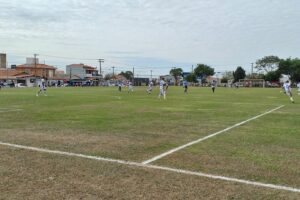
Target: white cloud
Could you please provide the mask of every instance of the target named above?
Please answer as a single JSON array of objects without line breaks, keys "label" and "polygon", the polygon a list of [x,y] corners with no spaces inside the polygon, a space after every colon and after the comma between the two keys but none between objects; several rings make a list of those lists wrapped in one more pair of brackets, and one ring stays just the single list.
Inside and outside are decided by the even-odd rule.
[{"label": "white cloud", "polygon": [[[237,64],[249,63],[266,55],[275,54],[281,57],[299,56],[300,14],[298,10],[300,4],[298,0],[281,1],[281,0],[193,0],[188,1],[174,0],[167,1],[155,0],[104,0],[100,1],[94,0],[26,0],[22,1],[16,0],[0,0],[0,37],[1,51],[16,52],[40,53],[75,57],[88,57],[92,58],[118,56],[123,52],[139,52],[135,55],[137,65],[149,66],[149,62],[158,67],[160,60],[162,65],[183,63],[187,64],[201,62],[214,65],[222,65],[224,69],[235,68]],[[118,62],[129,62],[125,54],[123,59],[118,57]],[[134,65],[134,58],[130,58],[130,65]],[[107,61],[104,65],[114,64]],[[143,58],[153,58],[153,63],[148,59]]]}]

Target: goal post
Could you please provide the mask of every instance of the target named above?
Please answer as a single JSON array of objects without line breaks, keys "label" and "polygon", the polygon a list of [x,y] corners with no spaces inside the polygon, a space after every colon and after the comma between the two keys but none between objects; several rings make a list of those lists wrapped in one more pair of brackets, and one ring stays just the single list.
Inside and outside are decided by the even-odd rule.
[{"label": "goal post", "polygon": [[263,79],[241,79],[238,81],[240,82],[238,83],[244,87],[260,87],[265,88],[265,80]]}]

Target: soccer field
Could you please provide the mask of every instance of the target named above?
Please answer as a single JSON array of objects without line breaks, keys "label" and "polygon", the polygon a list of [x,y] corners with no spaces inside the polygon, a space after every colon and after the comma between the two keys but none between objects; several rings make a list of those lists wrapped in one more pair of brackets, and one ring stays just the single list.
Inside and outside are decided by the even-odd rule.
[{"label": "soccer field", "polygon": [[294,90],[295,105],[291,103],[286,95],[280,93],[280,89],[246,88],[217,88],[214,94],[210,88],[189,88],[189,93],[184,95],[182,87],[168,87],[167,100],[157,99],[158,87],[148,96],[145,87],[135,87],[133,93],[128,93],[126,89],[119,93],[116,87],[99,88],[90,87],[78,88],[48,88],[48,96],[35,96],[37,88],[0,89],[0,199],[213,199],[300,199],[300,98]]}]

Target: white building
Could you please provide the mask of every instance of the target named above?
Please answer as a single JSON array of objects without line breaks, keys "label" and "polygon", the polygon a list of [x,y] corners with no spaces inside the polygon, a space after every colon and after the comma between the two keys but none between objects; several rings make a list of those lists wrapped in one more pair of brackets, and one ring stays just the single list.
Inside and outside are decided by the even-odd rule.
[{"label": "white building", "polygon": [[70,77],[74,76],[74,75],[81,78],[82,79],[97,77],[99,77],[98,72],[98,70],[94,67],[82,64],[82,63],[78,64],[74,64],[68,65],[66,67],[66,74]]}]

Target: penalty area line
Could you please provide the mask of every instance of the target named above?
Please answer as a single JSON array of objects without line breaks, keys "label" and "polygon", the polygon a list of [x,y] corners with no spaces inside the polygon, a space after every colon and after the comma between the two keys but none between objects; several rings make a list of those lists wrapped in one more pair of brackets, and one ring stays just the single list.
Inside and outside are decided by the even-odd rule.
[{"label": "penalty area line", "polygon": [[256,116],[241,122],[229,127],[222,130],[209,135],[202,138],[200,138],[196,140],[183,145],[170,150],[166,152],[156,156],[152,158],[142,162],[144,164],[148,164],[155,161],[160,159],[166,156],[183,149],[187,147],[191,146],[197,143],[199,143],[203,141],[218,135],[228,131],[234,128],[242,125],[248,122],[256,119],[263,116],[275,111],[285,106],[283,105]]},{"label": "penalty area line", "polygon": [[68,152],[66,152],[55,150],[51,150],[40,148],[21,145],[2,142],[0,140],[0,145],[15,148],[34,151],[44,153],[53,154],[72,157],[77,157],[81,158],[94,160],[120,164],[142,168],[159,170],[171,172],[179,174],[182,174],[195,176],[208,178],[216,180],[219,180],[232,182],[261,187],[272,189],[281,190],[300,193],[300,189],[286,186],[271,184],[252,181],[234,178],[228,177],[209,174],[198,172],[180,169],[173,168],[154,165],[140,163],[121,160],[106,158],[95,156],[91,156],[87,155]]}]

